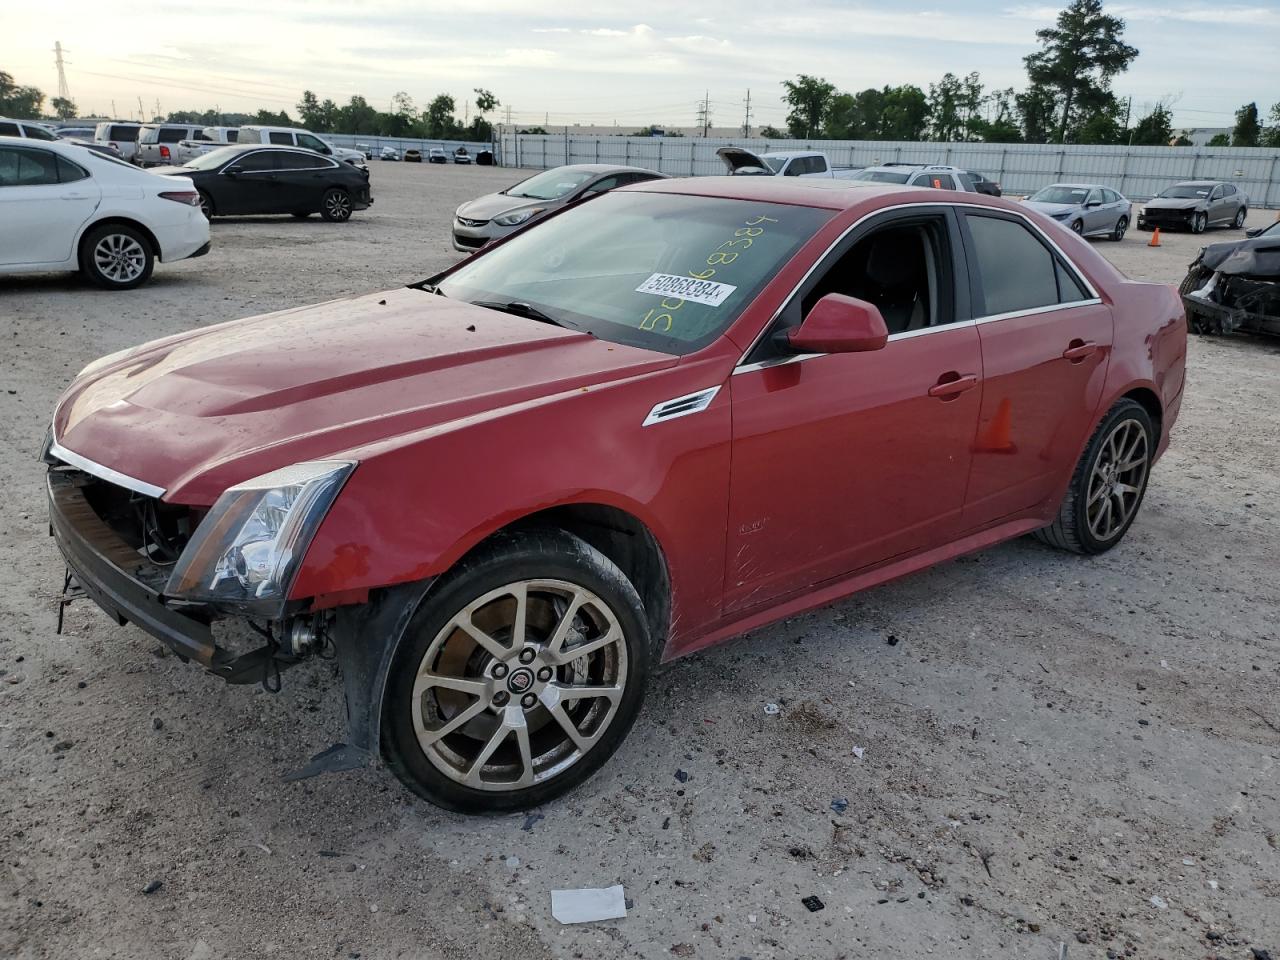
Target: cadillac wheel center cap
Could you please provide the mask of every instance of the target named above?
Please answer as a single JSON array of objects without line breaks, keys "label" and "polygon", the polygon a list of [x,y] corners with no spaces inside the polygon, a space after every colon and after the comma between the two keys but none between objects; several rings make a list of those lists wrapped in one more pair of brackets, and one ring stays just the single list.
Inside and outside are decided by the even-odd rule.
[{"label": "cadillac wheel center cap", "polygon": [[514,671],[510,674],[507,683],[509,690],[514,694],[519,695],[528,692],[534,684],[534,675],[530,670],[521,668]]}]

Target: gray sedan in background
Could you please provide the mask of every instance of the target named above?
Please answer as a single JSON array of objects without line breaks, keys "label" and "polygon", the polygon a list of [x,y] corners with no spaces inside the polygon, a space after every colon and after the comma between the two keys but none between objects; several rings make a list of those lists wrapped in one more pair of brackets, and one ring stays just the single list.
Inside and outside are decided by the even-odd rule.
[{"label": "gray sedan in background", "polygon": [[456,210],[452,233],[453,247],[461,252],[471,252],[563,207],[624,185],[667,177],[649,169],[607,164],[578,164],[563,166],[538,173],[503,191],[484,196],[464,204]]},{"label": "gray sedan in background", "polygon": [[1096,184],[1056,183],[1045,187],[1023,201],[1030,207],[1062,223],[1076,233],[1085,236],[1106,236],[1116,241],[1122,240],[1132,219],[1132,206],[1130,201],[1111,188]]}]

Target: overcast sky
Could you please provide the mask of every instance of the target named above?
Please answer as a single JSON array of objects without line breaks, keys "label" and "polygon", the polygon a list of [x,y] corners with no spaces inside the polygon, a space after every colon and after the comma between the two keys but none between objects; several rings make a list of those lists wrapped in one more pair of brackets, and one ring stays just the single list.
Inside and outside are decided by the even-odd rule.
[{"label": "overcast sky", "polygon": [[[801,72],[822,75],[844,91],[910,82],[925,88],[943,73],[979,71],[987,88],[1024,85],[1022,57],[1035,48],[1035,30],[1056,17],[1057,5],[1012,5],[984,0],[843,2],[835,0],[739,0],[731,5],[670,2],[570,4],[507,0],[274,0],[268,3],[228,0],[212,3],[57,0],[48,5],[5,3],[0,68],[55,96],[54,40],[67,49],[69,91],[85,113],[137,114],[140,95],[150,116],[158,99],[163,111],[217,107],[223,110],[286,109],[292,113],[304,87],[341,103],[357,92],[384,110],[394,92],[405,89],[422,108],[437,92],[451,93],[461,107],[475,86],[491,89],[518,124],[550,123],[693,124],[696,102],[709,89],[715,125],[742,124],[745,92],[751,90],[755,124],[782,124],[781,81]],[[1109,11],[1127,19],[1126,39],[1142,53],[1116,85],[1118,95],[1133,97],[1136,114],[1159,99],[1171,100],[1177,126],[1228,126],[1238,105],[1255,99],[1263,113],[1280,98],[1280,2],[1214,5],[1205,0],[1161,0],[1147,4],[1108,3]]]}]

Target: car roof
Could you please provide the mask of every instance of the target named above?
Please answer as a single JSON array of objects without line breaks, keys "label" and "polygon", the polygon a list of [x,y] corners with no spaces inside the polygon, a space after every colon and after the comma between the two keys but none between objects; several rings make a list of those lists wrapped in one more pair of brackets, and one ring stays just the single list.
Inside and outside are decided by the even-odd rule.
[{"label": "car roof", "polygon": [[1017,205],[971,192],[914,187],[899,184],[839,179],[724,176],[704,176],[693,178],[672,178],[648,181],[619,188],[627,192],[654,192],[747,200],[842,210],[893,199],[909,202],[959,202],[1017,211]]},{"label": "car roof", "polygon": [[601,163],[589,163],[585,164],[572,164],[550,169],[568,170],[589,173],[641,172],[663,176],[652,170],[635,166]]},{"label": "car roof", "polygon": [[1063,187],[1087,189],[1113,189],[1101,184],[1078,182],[1055,182],[1046,186],[1050,187]]},{"label": "car roof", "polygon": [[1215,186],[1226,181],[1204,180],[1187,180],[1177,182],[1174,186]]}]

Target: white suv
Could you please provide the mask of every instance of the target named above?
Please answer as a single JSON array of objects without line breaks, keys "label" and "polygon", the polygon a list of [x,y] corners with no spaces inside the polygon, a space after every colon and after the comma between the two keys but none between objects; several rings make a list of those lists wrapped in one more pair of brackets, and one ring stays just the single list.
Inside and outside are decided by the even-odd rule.
[{"label": "white suv", "polygon": [[107,121],[98,124],[95,131],[94,142],[108,145],[117,151],[124,160],[132,161],[137,154],[139,133],[142,124],[135,122],[124,122]]},{"label": "white suv", "polygon": [[240,128],[237,141],[239,144],[254,143],[294,146],[310,150],[343,162],[362,168],[366,167],[366,158],[362,151],[336,147],[323,140],[312,132],[299,128],[248,125]]},{"label": "white suv", "polygon": [[851,180],[888,183],[938,189],[947,189],[965,192],[977,192],[970,174],[961,168],[948,165],[903,163],[888,163],[863,169],[850,176]]},{"label": "white suv", "polygon": [[140,285],[150,277],[156,260],[167,262],[204,255],[210,247],[209,224],[200,207],[199,195],[189,179],[155,176],[129,164],[64,141],[46,142],[32,139],[0,136],[0,274],[54,271],[80,271],[97,286],[123,291]]},{"label": "white suv", "polygon": [[51,141],[59,138],[42,124],[29,120],[18,120],[0,117],[0,136],[23,137],[38,140]]}]

